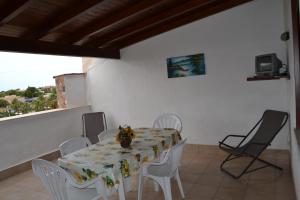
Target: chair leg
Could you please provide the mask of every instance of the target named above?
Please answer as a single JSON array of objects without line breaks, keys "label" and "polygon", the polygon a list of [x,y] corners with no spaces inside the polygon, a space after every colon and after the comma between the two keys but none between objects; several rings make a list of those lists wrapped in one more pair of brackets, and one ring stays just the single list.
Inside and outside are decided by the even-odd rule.
[{"label": "chair leg", "polygon": [[130,192],[132,190],[131,185],[132,180],[131,182],[131,176],[128,177],[124,178],[124,187],[126,192]]},{"label": "chair leg", "polygon": [[[164,194],[164,196],[165,200],[172,200],[171,188],[170,179],[169,177],[157,177],[149,176],[149,178],[154,179],[160,187],[161,187]],[[140,200],[139,198],[138,200]]]},{"label": "chair leg", "polygon": [[143,184],[144,181],[142,172],[140,172],[139,176],[138,191],[138,200],[141,200],[142,198]]},{"label": "chair leg", "polygon": [[232,155],[233,154],[229,154],[224,160],[221,164],[220,167],[221,171],[225,172],[226,173],[232,177],[236,179],[239,177],[236,177],[236,176],[225,169],[224,170],[223,166],[226,162],[230,160],[230,158]]},{"label": "chair leg", "polygon": [[100,195],[102,196],[104,200],[108,200],[106,189],[104,184],[102,180],[99,179],[99,180],[95,182],[96,189],[98,194],[102,194]]},{"label": "chair leg", "polygon": [[261,162],[273,167],[279,170],[284,170],[282,168],[276,165],[266,161],[259,158],[256,159],[259,160]]},{"label": "chair leg", "polygon": [[161,188],[163,192],[165,200],[170,200],[170,195],[168,189],[168,183],[167,179],[169,179],[169,186],[170,184],[170,178],[156,177],[149,177],[151,178],[156,181],[156,182]]},{"label": "chair leg", "polygon": [[220,170],[226,173],[232,177],[236,179],[238,179],[243,175],[246,173],[247,173],[247,171],[250,167],[255,161],[257,159],[256,157],[252,159],[242,172],[238,175],[235,175],[230,172],[227,170],[223,168],[223,165],[228,161],[233,160],[229,158],[233,155],[231,153],[230,155],[226,157],[226,158],[222,163],[220,167],[222,169]]},{"label": "chair leg", "polygon": [[118,192],[119,200],[125,200],[125,194],[124,185],[123,178],[122,176],[119,180]]},{"label": "chair leg", "polygon": [[165,200],[172,200],[172,196],[171,187],[170,179],[169,177],[165,177],[163,183],[164,181],[164,186],[165,186],[164,188],[166,192],[164,193],[166,193]]},{"label": "chair leg", "polygon": [[153,181],[154,189],[157,193],[159,190],[159,186],[157,182]]},{"label": "chair leg", "polygon": [[179,171],[177,168],[175,177],[180,191],[182,198],[186,198],[185,197],[182,185],[179,173]]},{"label": "chair leg", "polygon": [[[226,173],[232,177],[236,179],[238,179],[242,176],[247,173],[253,172],[263,168],[268,167],[270,166],[275,168],[279,170],[283,170],[282,168],[278,166],[263,160],[257,157],[251,157],[253,158],[245,168],[239,175],[235,175],[230,172],[222,167],[227,162],[233,159],[231,158],[229,158],[233,155],[231,153],[230,155],[226,157],[226,158],[222,163],[220,167],[221,171],[225,172]],[[254,169],[249,170],[250,166],[257,160],[267,165],[260,167],[258,167]],[[234,159],[236,158],[232,158]]]}]

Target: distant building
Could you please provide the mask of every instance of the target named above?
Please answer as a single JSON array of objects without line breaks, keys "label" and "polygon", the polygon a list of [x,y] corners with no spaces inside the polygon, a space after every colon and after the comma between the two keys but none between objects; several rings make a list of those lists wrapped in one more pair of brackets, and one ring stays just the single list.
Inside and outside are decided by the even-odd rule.
[{"label": "distant building", "polygon": [[56,90],[56,86],[42,86],[44,87],[40,87],[38,88],[46,93],[50,93],[54,90]]},{"label": "distant building", "polygon": [[24,103],[27,102],[25,103],[30,103],[37,99],[37,97],[30,98],[24,97],[20,97],[16,99],[19,101]]},{"label": "distant building", "polygon": [[9,102],[9,103],[13,103],[11,102],[15,99],[18,99],[22,97],[20,97],[15,95],[9,95],[1,98]]},{"label": "distant building", "polygon": [[19,99],[18,97],[18,101],[22,102],[26,102],[26,98],[24,97],[20,97]]},{"label": "distant building", "polygon": [[59,109],[60,108],[69,108],[87,105],[86,94],[86,84],[85,86],[86,80],[85,81],[86,76],[85,73],[72,73],[68,74],[63,74],[52,77],[55,79],[58,104]]}]

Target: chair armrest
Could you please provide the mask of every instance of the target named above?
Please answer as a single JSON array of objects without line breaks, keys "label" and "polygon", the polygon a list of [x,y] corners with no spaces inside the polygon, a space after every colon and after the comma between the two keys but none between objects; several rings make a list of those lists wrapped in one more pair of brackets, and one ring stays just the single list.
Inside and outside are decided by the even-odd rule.
[{"label": "chair armrest", "polygon": [[159,161],[155,162],[145,163],[144,162],[143,167],[156,166],[161,166],[167,163],[168,161],[170,149],[166,150],[165,149],[162,153],[162,156],[161,156]]},{"label": "chair armrest", "polygon": [[223,142],[229,138],[230,137],[239,137],[243,138],[248,137],[244,135],[240,135],[230,134],[232,135],[228,135],[221,141]]},{"label": "chair armrest", "polygon": [[243,135],[229,134],[231,135],[227,135],[223,140],[225,140],[230,137],[240,137],[244,138],[247,136]]},{"label": "chair armrest", "polygon": [[[235,148],[240,146],[242,142],[246,139],[247,136],[245,135],[235,135],[231,134],[233,135],[227,135],[223,140],[219,142],[219,146],[221,149],[221,145],[224,145],[230,148]],[[235,147],[229,145],[224,143],[229,137],[236,137],[243,138],[239,144]]]},{"label": "chair armrest", "polygon": [[168,149],[163,151],[162,151],[160,155],[159,156],[159,161],[163,161],[168,151]]},{"label": "chair armrest", "polygon": [[153,162],[149,163],[143,164],[143,167],[156,166],[160,166],[166,163],[158,162]]}]

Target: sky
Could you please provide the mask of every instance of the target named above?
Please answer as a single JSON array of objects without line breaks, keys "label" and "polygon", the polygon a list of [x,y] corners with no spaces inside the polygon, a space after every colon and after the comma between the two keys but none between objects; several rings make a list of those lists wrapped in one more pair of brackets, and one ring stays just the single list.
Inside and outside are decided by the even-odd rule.
[{"label": "sky", "polygon": [[82,72],[82,59],[79,57],[55,56],[47,55],[30,54],[16,53],[12,53],[0,52],[0,91],[5,91],[11,89],[25,89],[29,86],[37,87],[55,85],[55,81],[52,76],[68,73],[78,73]]}]

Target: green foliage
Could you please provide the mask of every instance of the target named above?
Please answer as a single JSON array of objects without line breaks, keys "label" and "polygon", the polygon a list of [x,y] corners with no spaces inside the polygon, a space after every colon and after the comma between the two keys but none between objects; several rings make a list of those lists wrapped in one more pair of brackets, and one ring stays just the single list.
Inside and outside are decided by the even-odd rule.
[{"label": "green foliage", "polygon": [[16,113],[21,113],[21,105],[22,107],[21,103],[23,103],[19,101],[15,98],[12,102],[10,106],[11,109]]},{"label": "green foliage", "polygon": [[24,114],[28,113],[32,111],[31,105],[29,103],[23,102],[25,103],[21,102],[20,109],[22,114]]},{"label": "green foliage", "polygon": [[7,91],[6,90],[5,95],[9,95],[8,96],[10,95],[23,96],[24,96],[24,91],[22,91],[19,89],[12,89]]},{"label": "green foliage", "polygon": [[57,96],[56,93],[52,93],[49,97],[46,102],[48,110],[49,109],[56,109],[58,106],[57,100]]},{"label": "green foliage", "polygon": [[1,91],[0,93],[0,97],[3,97],[13,95],[19,96],[23,97],[24,95],[24,91],[23,91],[19,89],[10,89],[12,90],[5,91]]},{"label": "green foliage", "polygon": [[25,91],[23,91],[19,90],[16,95],[22,97],[26,96],[25,95]]},{"label": "green foliage", "polygon": [[7,96],[5,95],[7,94],[3,91],[1,92],[0,93],[0,98],[3,97]]},{"label": "green foliage", "polygon": [[21,102],[16,99],[14,99],[11,104],[10,107],[10,108],[14,113],[19,114],[24,114],[28,113],[32,111],[31,105],[30,104],[25,102]]},{"label": "green foliage", "polygon": [[35,111],[42,111],[46,110],[47,106],[46,100],[44,96],[39,96],[37,99],[32,102],[33,108]]},{"label": "green foliage", "polygon": [[42,92],[38,89],[34,87],[29,87],[25,90],[24,95],[25,97],[29,98],[38,97],[42,95]]},{"label": "green foliage", "polygon": [[9,104],[9,102],[4,99],[0,99],[0,108],[6,108]]},{"label": "green foliage", "polygon": [[15,116],[15,114],[7,111],[3,112],[0,112],[0,118],[12,116]]},{"label": "green foliage", "polygon": [[[52,109],[56,109],[58,106],[57,100],[56,89],[55,87],[45,89],[45,91],[41,91],[41,90],[34,87],[29,87],[24,91],[18,89],[14,89],[6,91],[1,91],[0,94],[0,98],[3,97],[10,95],[23,96],[27,97],[28,98],[34,98],[33,102],[29,103],[20,101],[19,102],[18,97],[13,100],[10,105],[5,99],[0,99],[0,108],[7,108],[5,109],[1,109],[6,111],[0,113],[0,118],[5,117],[13,116],[21,114],[24,114],[32,112],[48,110]],[[45,97],[44,93],[51,93],[46,97]]]}]

